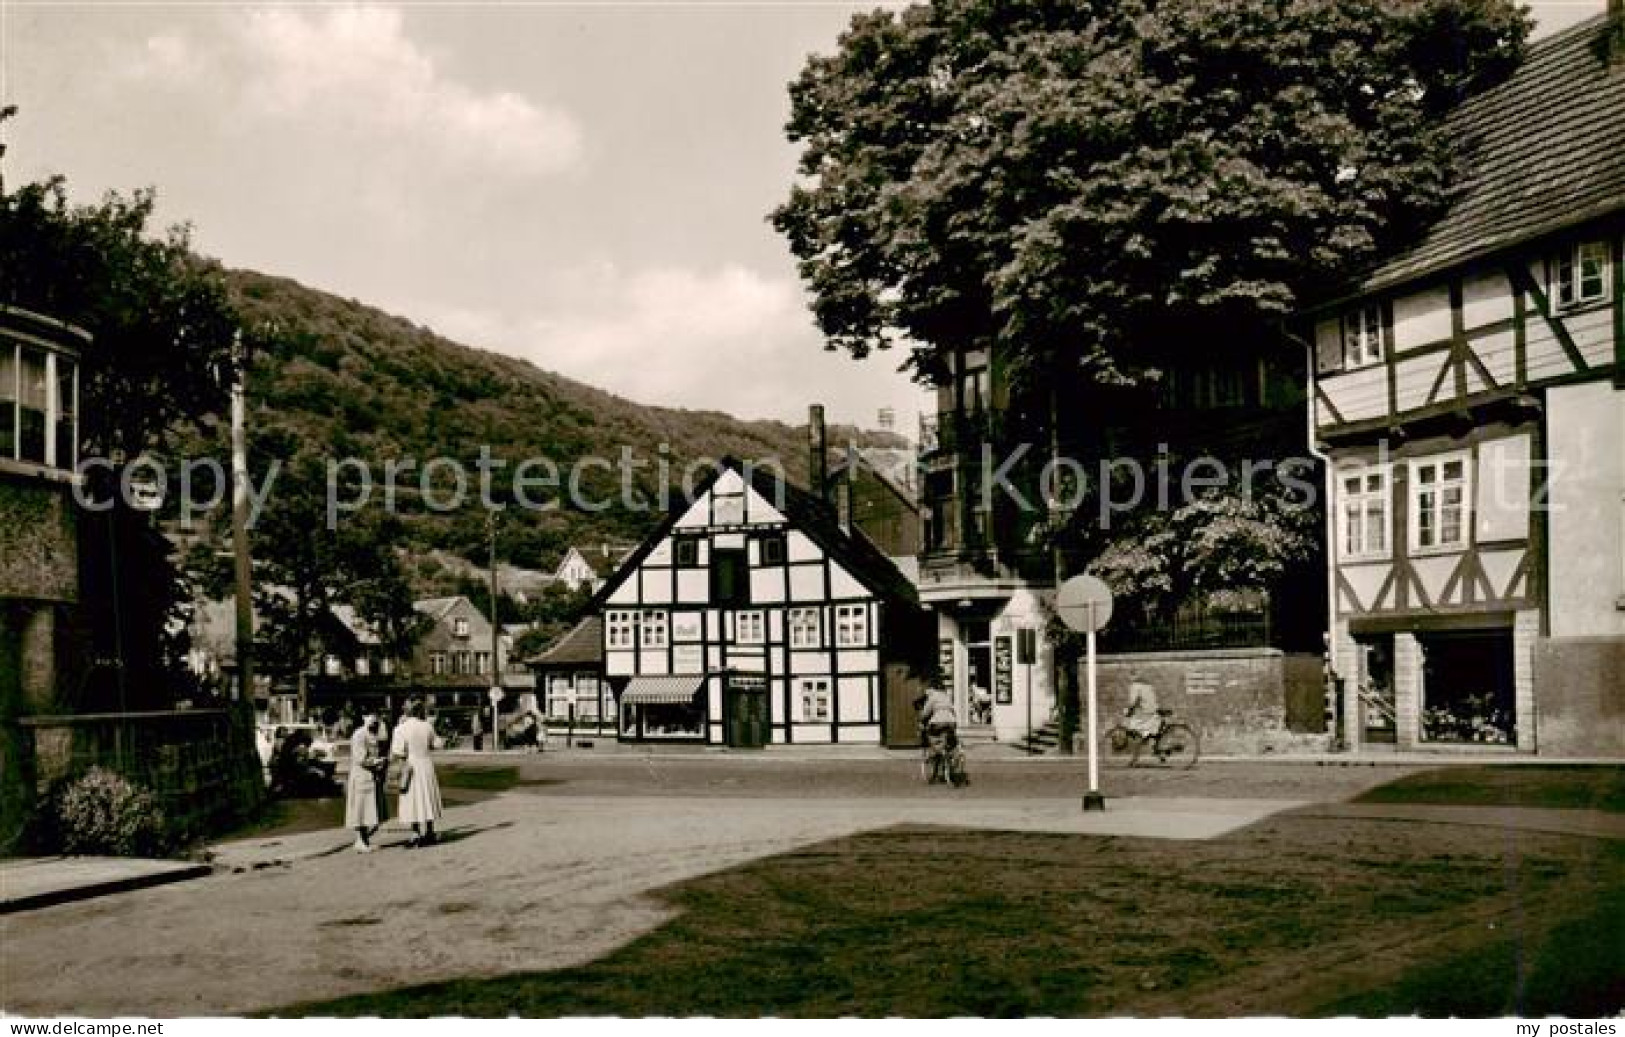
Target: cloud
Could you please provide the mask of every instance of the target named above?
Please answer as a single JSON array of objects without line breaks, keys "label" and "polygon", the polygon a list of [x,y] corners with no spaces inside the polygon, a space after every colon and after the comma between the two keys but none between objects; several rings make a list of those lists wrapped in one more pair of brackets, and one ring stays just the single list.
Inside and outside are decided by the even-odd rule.
[{"label": "cloud", "polygon": [[304,134],[361,145],[386,164],[433,162],[447,170],[473,170],[510,179],[555,173],[578,165],[584,153],[581,128],[567,112],[537,103],[513,91],[479,91],[455,79],[407,35],[401,11],[390,7],[346,5],[313,9],[282,7],[227,10],[224,30],[204,42],[173,32],[151,36],[125,63],[128,75],[181,88],[200,88],[225,94],[233,118],[295,126]]},{"label": "cloud", "polygon": [[884,359],[863,365],[825,351],[796,284],[733,263],[710,269],[662,267],[627,271],[606,263],[575,268],[551,275],[537,310],[516,315],[475,308],[424,305],[422,301],[401,300],[398,308],[455,340],[524,357],[542,367],[644,403],[724,411],[740,416],[800,420],[810,402],[832,403],[832,418],[870,422],[881,405],[912,413],[918,396]]}]

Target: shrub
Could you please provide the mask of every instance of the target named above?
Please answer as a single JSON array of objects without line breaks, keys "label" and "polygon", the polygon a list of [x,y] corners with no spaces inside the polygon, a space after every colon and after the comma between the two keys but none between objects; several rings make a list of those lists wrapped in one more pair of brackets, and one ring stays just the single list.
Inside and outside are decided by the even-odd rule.
[{"label": "shrub", "polygon": [[56,823],[62,851],[69,854],[131,856],[160,856],[170,848],[164,816],[152,794],[112,771],[99,767],[94,767],[62,789],[56,801]]}]

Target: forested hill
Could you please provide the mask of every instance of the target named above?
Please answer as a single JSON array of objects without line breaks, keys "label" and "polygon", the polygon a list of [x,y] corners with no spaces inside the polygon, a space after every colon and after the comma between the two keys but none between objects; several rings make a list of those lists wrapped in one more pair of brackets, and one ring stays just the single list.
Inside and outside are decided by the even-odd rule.
[{"label": "forested hill", "polygon": [[[276,347],[255,357],[250,389],[252,428],[257,437],[289,436],[326,456],[366,460],[380,478],[385,460],[449,457],[472,463],[483,445],[509,466],[497,473],[498,500],[515,462],[544,456],[565,467],[586,456],[616,460],[624,447],[648,463],[638,482],[648,489],[654,485],[653,463],[664,453],[677,469],[693,460],[724,456],[780,459],[793,480],[805,485],[808,468],[806,429],[772,421],[743,421],[722,413],[643,406],[539,368],[524,360],[461,345],[407,320],[280,278],[247,271],[230,271],[227,279],[246,328],[274,328]],[[550,569],[570,543],[638,539],[662,516],[616,503],[594,513],[567,507],[506,520],[503,535],[505,560],[521,566]],[[475,559],[484,559],[485,517],[476,500],[453,515],[414,514],[407,520],[405,547],[417,554],[437,548]],[[896,437],[831,428],[831,443],[842,444],[852,435],[874,446]],[[613,496],[602,475],[590,479],[599,496]]]}]

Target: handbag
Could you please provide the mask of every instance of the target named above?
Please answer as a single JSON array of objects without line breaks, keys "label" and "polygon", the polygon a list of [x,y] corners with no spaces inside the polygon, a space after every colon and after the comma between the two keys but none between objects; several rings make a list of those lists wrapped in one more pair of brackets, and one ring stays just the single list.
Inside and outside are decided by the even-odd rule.
[{"label": "handbag", "polygon": [[413,773],[410,759],[403,761],[403,767],[400,780],[400,792],[404,794],[409,791]]}]

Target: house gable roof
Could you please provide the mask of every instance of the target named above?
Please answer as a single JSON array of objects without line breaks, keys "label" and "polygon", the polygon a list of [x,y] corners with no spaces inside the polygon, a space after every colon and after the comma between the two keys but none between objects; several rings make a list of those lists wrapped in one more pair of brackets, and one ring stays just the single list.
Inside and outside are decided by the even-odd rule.
[{"label": "house gable roof", "polygon": [[541,653],[527,660],[528,665],[539,668],[556,668],[601,665],[603,661],[602,619],[597,613],[586,617]]},{"label": "house gable roof", "polygon": [[1363,291],[1378,291],[1625,209],[1625,55],[1609,56],[1610,19],[1599,15],[1531,45],[1523,62],[1508,80],[1464,102],[1448,118],[1445,131],[1467,151],[1466,170],[1457,199],[1414,247],[1380,265],[1363,279]]},{"label": "house gable roof", "polygon": [[918,607],[917,589],[872,541],[855,528],[850,534],[842,530],[833,509],[823,500],[777,476],[774,472],[727,457],[718,462],[717,469],[696,489],[693,499],[674,507],[663,522],[605,582],[593,598],[593,608],[600,609],[661,541],[670,535],[694,504],[710,493],[726,473],[732,472],[744,479],[748,487],[782,514],[790,526],[803,532],[874,595]]}]

